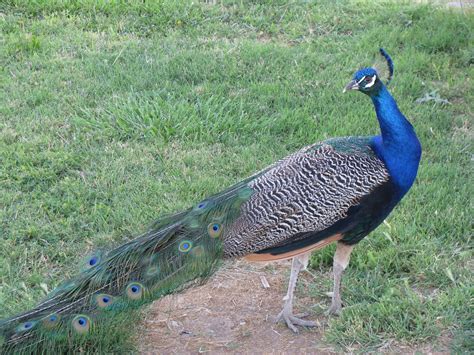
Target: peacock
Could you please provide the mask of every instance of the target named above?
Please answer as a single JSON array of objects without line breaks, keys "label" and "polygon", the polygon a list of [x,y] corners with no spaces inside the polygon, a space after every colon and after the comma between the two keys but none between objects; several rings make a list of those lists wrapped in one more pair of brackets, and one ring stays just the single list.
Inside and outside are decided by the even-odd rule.
[{"label": "peacock", "polygon": [[198,280],[204,280],[216,270],[221,260],[245,257],[251,261],[267,261],[292,259],[290,279],[282,310],[276,317],[276,321],[283,322],[294,332],[298,332],[298,326],[311,327],[317,324],[293,313],[294,290],[299,273],[307,267],[310,253],[333,243],[337,244],[333,264],[334,282],[331,305],[328,312],[337,315],[342,311],[340,288],[342,275],[347,266],[354,246],[383,221],[412,186],[416,177],[421,155],[421,146],[413,127],[401,112],[386,86],[393,76],[393,62],[385,50],[379,49],[390,72],[385,84],[376,69],[369,67],[357,71],[343,92],[357,90],[369,96],[373,103],[381,132],[378,136],[334,138],[313,144],[294,153],[246,179],[182,212],[164,216],[155,221],[147,232],[109,251],[98,251],[85,261],[80,273],[61,284],[33,309],[0,321],[0,345],[2,353],[71,352],[85,349],[90,337],[96,336],[115,322],[127,322],[127,312],[168,294],[178,292]]}]

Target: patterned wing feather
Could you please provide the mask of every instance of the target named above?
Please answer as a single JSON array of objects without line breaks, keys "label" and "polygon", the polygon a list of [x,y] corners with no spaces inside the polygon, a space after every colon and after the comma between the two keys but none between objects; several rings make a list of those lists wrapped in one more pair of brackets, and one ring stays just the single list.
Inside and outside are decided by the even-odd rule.
[{"label": "patterned wing feather", "polygon": [[284,244],[303,236],[308,236],[327,229],[347,216],[348,210],[377,187],[389,179],[388,173],[382,161],[377,158],[370,147],[370,137],[351,137],[330,140],[307,147],[284,159],[248,183],[254,192],[250,199],[241,206],[242,212],[224,235],[224,254],[228,257],[240,256]]}]

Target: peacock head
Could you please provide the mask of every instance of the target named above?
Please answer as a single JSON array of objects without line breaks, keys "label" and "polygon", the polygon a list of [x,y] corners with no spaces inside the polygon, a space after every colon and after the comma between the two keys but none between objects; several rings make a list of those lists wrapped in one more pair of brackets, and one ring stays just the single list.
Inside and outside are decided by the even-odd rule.
[{"label": "peacock head", "polygon": [[369,95],[377,92],[383,84],[382,83],[376,70],[372,68],[364,68],[359,70],[355,73],[353,78],[347,85],[344,89],[344,92],[351,90],[357,90]]},{"label": "peacock head", "polygon": [[[380,89],[384,85],[379,75],[375,69],[368,67],[357,71],[354,75],[353,79],[348,83],[343,92],[350,90],[357,90],[362,92],[368,95],[372,95],[377,93]],[[394,70],[394,66],[392,60],[386,51],[382,48],[379,49],[380,54],[386,62],[388,69],[388,77],[386,83],[387,86],[392,78]]]}]

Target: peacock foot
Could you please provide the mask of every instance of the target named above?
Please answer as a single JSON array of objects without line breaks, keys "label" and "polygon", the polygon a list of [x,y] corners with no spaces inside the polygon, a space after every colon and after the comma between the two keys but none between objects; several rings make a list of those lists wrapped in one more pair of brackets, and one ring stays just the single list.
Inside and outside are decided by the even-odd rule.
[{"label": "peacock foot", "polygon": [[317,322],[300,319],[309,316],[306,313],[302,314],[293,315],[291,311],[288,311],[284,308],[275,319],[275,323],[282,322],[286,323],[286,325],[295,333],[300,332],[296,326],[314,327],[318,325]]}]

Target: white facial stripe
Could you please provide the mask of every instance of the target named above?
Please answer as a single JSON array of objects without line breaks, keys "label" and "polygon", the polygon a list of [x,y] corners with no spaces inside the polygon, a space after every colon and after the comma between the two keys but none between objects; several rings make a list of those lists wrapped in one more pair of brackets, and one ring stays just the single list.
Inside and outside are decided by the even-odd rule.
[{"label": "white facial stripe", "polygon": [[369,88],[373,86],[377,77],[376,76],[375,74],[372,78],[371,82],[365,85],[365,88]]},{"label": "white facial stripe", "polygon": [[364,76],[356,83],[359,84],[364,80],[366,76]]}]

